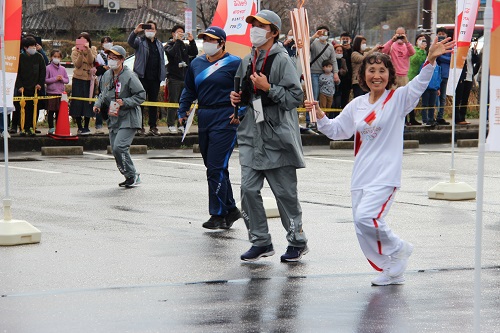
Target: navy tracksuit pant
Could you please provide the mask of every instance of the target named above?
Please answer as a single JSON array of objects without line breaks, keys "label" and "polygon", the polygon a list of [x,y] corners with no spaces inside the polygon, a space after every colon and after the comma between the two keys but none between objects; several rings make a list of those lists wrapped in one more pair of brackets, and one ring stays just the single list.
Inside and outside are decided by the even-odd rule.
[{"label": "navy tracksuit pant", "polygon": [[229,176],[228,165],[230,157],[236,142],[237,125],[230,125],[230,116],[233,111],[233,107],[225,107],[213,109],[200,107],[198,111],[198,130],[200,151],[207,169],[207,175],[209,198],[209,214],[223,216],[227,215],[228,211],[235,207],[235,202]]}]

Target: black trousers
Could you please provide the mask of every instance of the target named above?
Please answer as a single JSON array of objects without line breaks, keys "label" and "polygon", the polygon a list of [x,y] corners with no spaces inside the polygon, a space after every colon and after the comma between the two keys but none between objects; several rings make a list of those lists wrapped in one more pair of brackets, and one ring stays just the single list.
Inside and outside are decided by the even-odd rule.
[{"label": "black trousers", "polygon": [[[158,97],[160,86],[160,81],[156,80],[150,80],[144,78],[140,79],[140,80],[146,92],[146,101],[156,102],[158,101]],[[157,126],[158,112],[158,107],[154,106],[148,106],[148,115],[149,117],[148,124],[150,128],[154,128]],[[144,107],[141,107],[142,113],[142,124],[144,124]]]},{"label": "black trousers", "polygon": [[472,90],[473,82],[471,81],[459,80],[456,90],[455,111],[455,124],[465,121],[468,102],[471,90]]}]

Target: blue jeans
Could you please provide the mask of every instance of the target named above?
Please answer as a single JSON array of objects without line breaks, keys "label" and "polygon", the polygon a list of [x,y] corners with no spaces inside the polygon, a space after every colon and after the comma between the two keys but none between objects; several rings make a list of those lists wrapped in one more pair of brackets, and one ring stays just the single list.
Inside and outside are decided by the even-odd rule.
[{"label": "blue jeans", "polygon": [[422,122],[425,123],[433,123],[434,121],[434,109],[436,105],[437,90],[426,89],[424,93],[422,95],[422,108],[423,106],[422,115]]},{"label": "blue jeans", "polygon": [[[319,78],[321,74],[311,74],[312,87],[314,100],[317,101],[319,101]],[[310,117],[308,112],[306,112],[306,124],[309,124],[310,120]]]},{"label": "blue jeans", "polygon": [[444,119],[444,108],[446,105],[446,90],[447,86],[448,78],[442,78],[440,89],[439,103],[439,107],[437,115],[437,120]]}]

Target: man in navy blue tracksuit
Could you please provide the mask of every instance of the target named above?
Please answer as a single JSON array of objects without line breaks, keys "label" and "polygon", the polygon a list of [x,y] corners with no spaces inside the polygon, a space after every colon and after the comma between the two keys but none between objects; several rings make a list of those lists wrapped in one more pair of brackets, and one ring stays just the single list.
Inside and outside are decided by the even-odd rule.
[{"label": "man in navy blue tracksuit", "polygon": [[185,85],[180,100],[180,106],[178,110],[179,121],[180,125],[187,119],[187,112],[194,101],[198,99],[198,130],[200,150],[207,170],[207,178],[209,190],[209,212],[211,216],[202,226],[208,229],[229,229],[235,221],[241,217],[241,213],[236,206],[229,177],[228,162],[236,142],[236,133],[239,120],[231,118],[234,109],[230,101],[229,96],[234,86],[234,77],[242,59],[225,51],[226,34],[221,28],[213,26],[208,28],[197,37],[204,40],[203,44],[204,54],[194,59],[189,66],[185,79]]}]

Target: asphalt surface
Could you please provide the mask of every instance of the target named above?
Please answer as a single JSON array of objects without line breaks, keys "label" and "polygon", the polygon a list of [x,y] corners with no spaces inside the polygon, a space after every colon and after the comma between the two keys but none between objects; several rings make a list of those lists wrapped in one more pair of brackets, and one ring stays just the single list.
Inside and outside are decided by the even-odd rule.
[{"label": "asphalt surface", "polygon": [[[13,218],[26,220],[42,231],[42,243],[0,248],[0,332],[472,332],[473,328],[475,201],[452,202],[427,199],[427,190],[438,182],[447,181],[451,158],[448,145],[421,145],[419,149],[405,151],[403,162],[403,185],[387,218],[389,224],[397,234],[416,245],[406,275],[406,283],[400,286],[372,287],[369,283],[376,274],[360,252],[352,222],[349,184],[353,158],[352,151],[337,151],[322,147],[304,147],[307,168],[299,170],[299,194],[303,209],[304,229],[309,239],[310,252],[297,264],[282,264],[278,259],[288,246],[279,219],[269,219],[276,255],[254,263],[241,263],[238,257],[250,247],[243,221],[238,220],[230,231],[207,231],[200,226],[208,219],[206,175],[201,156],[189,150],[153,150],[144,155],[133,155],[144,184],[138,188],[126,189],[116,186],[122,179],[111,156],[102,151],[86,151],[83,156],[42,157],[39,152],[14,152],[10,154],[9,179]],[[483,217],[481,323],[483,332],[500,332],[498,313],[500,305],[500,212],[498,199],[500,154],[486,153]],[[457,148],[455,154],[456,178],[476,188],[477,148]],[[237,149],[230,160],[230,171],[235,197],[239,199],[240,174]],[[273,196],[267,184],[262,192],[264,196]],[[1,190],[6,185],[1,176]]]}]

